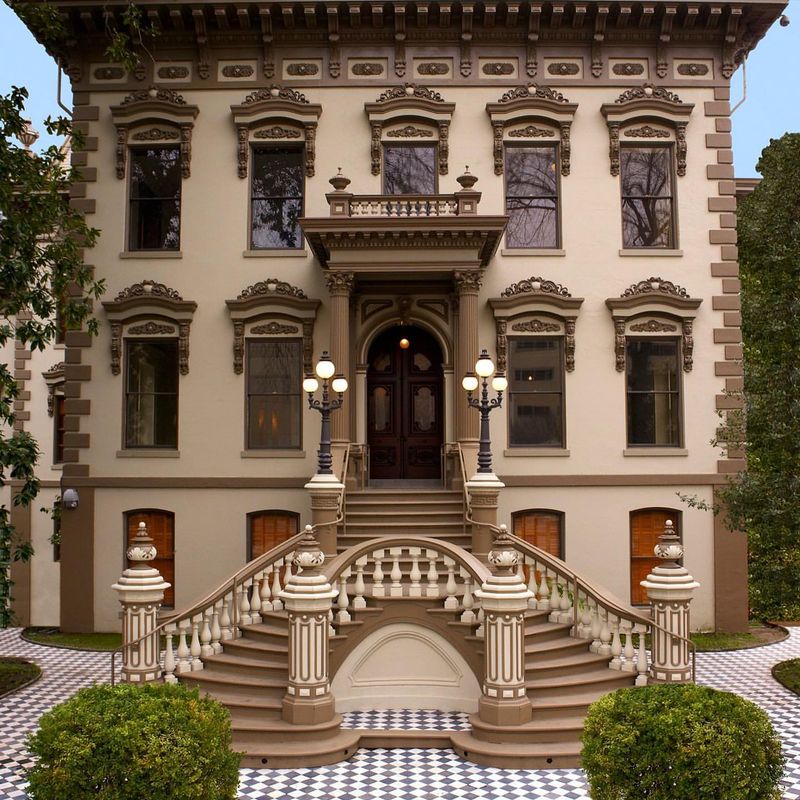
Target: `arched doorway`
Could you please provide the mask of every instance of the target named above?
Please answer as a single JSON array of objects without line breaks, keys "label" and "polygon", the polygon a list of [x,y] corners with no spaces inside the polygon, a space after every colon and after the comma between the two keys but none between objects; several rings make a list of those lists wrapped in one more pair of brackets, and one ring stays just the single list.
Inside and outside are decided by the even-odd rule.
[{"label": "arched doorway", "polygon": [[441,471],[441,446],[443,442],[443,381],[441,348],[433,336],[423,329],[413,326],[395,326],[379,335],[369,348],[367,380],[368,417],[367,422],[367,440],[370,450],[370,479],[439,479]]}]

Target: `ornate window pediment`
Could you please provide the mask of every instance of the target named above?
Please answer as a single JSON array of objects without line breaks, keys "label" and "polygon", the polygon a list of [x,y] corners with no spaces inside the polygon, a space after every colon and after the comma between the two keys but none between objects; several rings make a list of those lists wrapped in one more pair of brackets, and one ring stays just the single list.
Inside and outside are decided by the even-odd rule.
[{"label": "ornate window pediment", "polygon": [[237,298],[226,302],[234,328],[233,357],[233,369],[236,374],[243,373],[245,337],[284,337],[303,338],[303,363],[304,373],[310,374],[312,370],[313,354],[313,333],[316,316],[321,301],[308,298],[302,290],[286,282],[272,277],[245,288]]},{"label": "ornate window pediment", "polygon": [[610,167],[612,175],[618,175],[620,170],[620,141],[629,141],[639,144],[650,141],[657,143],[671,141],[676,143],[677,174],[684,177],[686,170],[686,129],[694,104],[682,102],[678,95],[664,88],[647,83],[642,86],[628,89],[621,94],[614,103],[606,103],[601,106],[601,111],[607,122],[610,139]]},{"label": "ornate window pediment", "polygon": [[571,103],[559,92],[548,87],[530,84],[507,91],[497,102],[487,104],[486,109],[491,121],[494,137],[494,174],[501,175],[504,169],[503,148],[506,143],[539,143],[559,142],[560,173],[563,177],[569,175],[571,150],[570,137],[571,126],[577,107],[577,103]]},{"label": "ornate window pediment", "polygon": [[47,404],[47,412],[49,417],[54,417],[55,401],[56,394],[63,394],[63,388],[65,381],[65,362],[58,362],[42,373],[44,379],[48,389]]},{"label": "ornate window pediment", "polygon": [[702,300],[690,296],[686,289],[660,277],[652,277],[631,285],[617,298],[608,298],[605,303],[611,311],[615,335],[615,361],[617,371],[624,371],[626,366],[625,345],[626,336],[660,336],[671,335],[681,338],[683,370],[690,373],[693,365],[693,322]]},{"label": "ornate window pediment", "polygon": [[241,104],[231,106],[233,121],[237,131],[238,145],[238,174],[240,178],[247,178],[251,144],[305,143],[305,167],[307,177],[315,175],[315,144],[318,121],[322,112],[322,105],[310,103],[306,97],[298,91],[273,85],[267,88],[258,89],[247,96]]},{"label": "ornate window pediment", "polygon": [[122,290],[113,301],[104,301],[103,305],[110,323],[111,335],[111,373],[118,376],[121,372],[122,338],[179,338],[179,364],[181,376],[189,373],[189,339],[190,327],[197,302],[184,300],[176,290],[151,280],[144,280]]},{"label": "ornate window pediment", "polygon": [[192,130],[199,110],[196,105],[187,104],[182,96],[169,88],[151,88],[135,92],[125,97],[119,105],[111,106],[112,119],[117,131],[116,158],[116,173],[118,180],[125,177],[129,144],[180,144],[182,178],[190,177]]},{"label": "ornate window pediment", "polygon": [[510,285],[501,294],[500,298],[490,298],[489,302],[495,318],[498,371],[505,372],[507,368],[507,335],[564,335],[565,371],[573,371],[575,366],[575,323],[584,299],[573,297],[566,287],[540,277],[532,277]]},{"label": "ornate window pediment", "polygon": [[428,142],[437,143],[438,175],[448,174],[449,128],[456,104],[446,102],[438,92],[412,83],[407,83],[401,86],[391,88],[382,93],[375,102],[364,104],[371,128],[371,168],[373,176],[381,174],[382,158],[382,145],[409,142],[423,143]]}]

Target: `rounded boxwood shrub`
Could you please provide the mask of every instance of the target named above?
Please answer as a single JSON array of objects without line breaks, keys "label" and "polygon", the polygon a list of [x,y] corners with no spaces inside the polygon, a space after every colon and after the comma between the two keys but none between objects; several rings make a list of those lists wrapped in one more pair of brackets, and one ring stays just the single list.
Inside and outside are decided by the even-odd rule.
[{"label": "rounded boxwood shrub", "polygon": [[35,800],[228,800],[237,796],[239,754],[230,751],[231,739],[230,720],[226,709],[216,701],[182,685],[147,684],[143,685],[123,684],[115,687],[99,686],[83,689],[70,699],[52,709],[41,718],[38,730],[28,738],[28,746],[38,760],[28,774],[30,799]]},{"label": "rounded boxwood shrub", "polygon": [[593,800],[770,800],[780,800],[779,782],[784,768],[780,743],[765,712],[754,704],[734,694],[696,685],[653,685],[647,687],[622,689],[605,696],[590,706],[583,733],[582,765],[587,774]]}]

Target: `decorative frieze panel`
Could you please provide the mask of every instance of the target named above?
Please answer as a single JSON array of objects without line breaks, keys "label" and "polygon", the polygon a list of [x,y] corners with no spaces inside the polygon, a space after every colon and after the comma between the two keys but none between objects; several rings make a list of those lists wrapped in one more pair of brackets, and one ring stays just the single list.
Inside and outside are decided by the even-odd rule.
[{"label": "decorative frieze panel", "polygon": [[218,76],[220,80],[225,82],[238,81],[249,81],[253,80],[256,73],[256,61],[245,63],[219,63],[218,68],[219,72]]},{"label": "decorative frieze panel", "polygon": [[674,74],[676,78],[705,80],[712,79],[714,75],[713,67],[714,63],[712,59],[705,59],[692,61],[678,60],[673,61],[674,69]]},{"label": "decorative frieze panel", "polygon": [[583,78],[583,59],[579,58],[563,59],[547,58],[545,61],[545,70],[548,75],[565,79],[579,79]]},{"label": "decorative frieze panel", "polygon": [[191,75],[191,64],[178,64],[156,65],[155,73],[158,79],[162,81],[173,81],[177,82],[189,80]]},{"label": "decorative frieze panel", "polygon": [[368,61],[364,60],[355,60],[351,59],[349,62],[349,73],[351,78],[359,79],[368,78],[380,78],[386,74],[388,69],[387,63],[385,59]]},{"label": "decorative frieze panel", "polygon": [[198,106],[187,104],[182,96],[169,88],[153,86],[149,89],[135,92],[125,97],[120,104],[111,107],[112,119],[117,132],[116,153],[116,176],[122,180],[126,173],[129,141],[176,141],[180,142],[182,178],[189,178],[191,173],[192,135],[194,122],[199,112]]}]

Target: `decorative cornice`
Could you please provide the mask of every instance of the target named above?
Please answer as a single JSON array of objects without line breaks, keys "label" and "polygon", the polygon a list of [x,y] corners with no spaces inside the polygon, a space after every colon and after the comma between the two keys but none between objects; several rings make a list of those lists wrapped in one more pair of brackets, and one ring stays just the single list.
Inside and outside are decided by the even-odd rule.
[{"label": "decorative cornice", "polygon": [[61,361],[54,364],[47,370],[41,373],[47,383],[53,382],[56,383],[64,380],[64,374],[65,362]]},{"label": "decorative cornice", "polygon": [[677,325],[672,323],[664,322],[654,319],[650,319],[644,322],[634,323],[630,325],[630,330],[636,332],[673,332],[677,330]]},{"label": "decorative cornice", "polygon": [[250,333],[256,335],[285,335],[298,333],[300,329],[295,325],[281,324],[274,321],[265,324],[253,326],[250,330]]},{"label": "decorative cornice", "polygon": [[536,319],[513,323],[511,326],[513,331],[537,333],[548,332],[561,332],[561,326],[557,323],[551,323]]},{"label": "decorative cornice", "polygon": [[131,139],[135,141],[161,141],[176,140],[180,138],[180,133],[176,130],[169,130],[156,127],[153,127],[146,130],[137,132],[132,135]]},{"label": "decorative cornice", "polygon": [[561,93],[549,87],[535,84],[528,84],[528,85],[517,87],[503,94],[497,102],[501,104],[509,103],[515,100],[535,98],[557,103],[568,104],[569,100]]},{"label": "decorative cornice", "polygon": [[625,131],[625,136],[636,138],[670,138],[669,132],[655,128],[649,125],[644,125],[637,128],[630,128]]},{"label": "decorative cornice", "polygon": [[690,296],[684,287],[679,286],[672,282],[658,277],[651,277],[646,280],[643,280],[629,286],[619,297],[625,298],[643,295],[666,295],[681,298],[689,299]]},{"label": "decorative cornice", "polygon": [[445,103],[444,99],[438,92],[419,85],[415,83],[405,83],[404,85],[390,88],[384,92],[377,98],[376,103],[382,103],[392,101],[392,100],[414,98],[425,100],[436,103]]},{"label": "decorative cornice", "polygon": [[257,103],[267,101],[282,100],[300,104],[308,105],[309,101],[303,94],[296,90],[289,87],[283,87],[273,84],[272,86],[259,89],[249,94],[244,100],[242,105],[251,105]]},{"label": "decorative cornice", "polygon": [[143,280],[124,289],[116,296],[115,302],[125,300],[130,298],[149,297],[161,297],[173,300],[183,301],[182,297],[176,290],[169,287],[164,284],[151,280]]},{"label": "decorative cornice", "polygon": [[406,125],[405,127],[386,132],[386,137],[391,138],[429,138],[434,135],[432,131],[411,125]]},{"label": "decorative cornice", "polygon": [[171,325],[157,323],[149,320],[148,322],[128,328],[126,332],[133,335],[166,335],[175,333],[175,327]]},{"label": "decorative cornice", "polygon": [[301,289],[286,282],[274,278],[270,278],[263,281],[260,281],[246,288],[237,296],[237,300],[243,300],[255,297],[275,295],[289,296],[301,299],[307,299],[306,295]]},{"label": "decorative cornice", "polygon": [[622,92],[614,102],[617,104],[622,104],[637,100],[658,100],[678,105],[683,105],[683,102],[678,95],[670,91],[663,87],[656,86],[651,83],[645,83],[643,86],[630,88]]},{"label": "decorative cornice", "polygon": [[178,106],[186,106],[186,102],[184,98],[174,90],[164,87],[158,87],[152,86],[148,89],[134,92],[127,96],[121,101],[120,106],[128,106],[139,103],[146,103],[156,101]]},{"label": "decorative cornice", "polygon": [[571,297],[570,292],[563,286],[552,281],[544,279],[540,277],[532,277],[512,284],[501,293],[501,297],[511,297],[516,295],[532,293],[533,294],[550,294],[567,298]]},{"label": "decorative cornice", "polygon": [[256,130],[252,135],[253,139],[298,139],[302,137],[302,134],[296,130],[276,125],[268,128]]},{"label": "decorative cornice", "polygon": [[532,124],[524,128],[513,130],[508,133],[508,137],[519,138],[548,138],[553,137],[557,134],[551,129],[541,128]]}]

